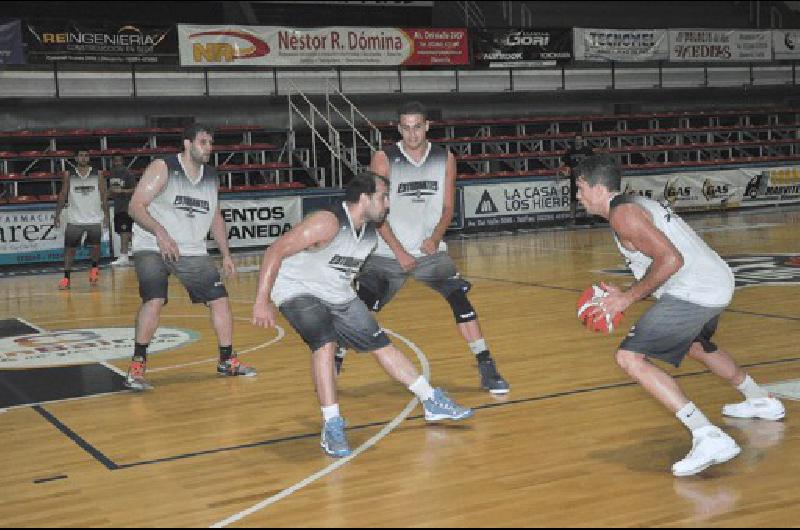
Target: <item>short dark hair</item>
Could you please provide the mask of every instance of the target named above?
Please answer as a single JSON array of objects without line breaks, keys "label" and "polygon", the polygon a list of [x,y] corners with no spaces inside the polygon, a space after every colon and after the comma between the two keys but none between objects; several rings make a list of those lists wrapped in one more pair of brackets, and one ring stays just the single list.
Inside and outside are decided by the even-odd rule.
[{"label": "short dark hair", "polygon": [[615,159],[609,154],[598,154],[586,158],[579,163],[577,170],[578,178],[582,177],[591,187],[601,183],[611,192],[620,191],[621,185],[621,171],[619,166]]},{"label": "short dark hair", "polygon": [[199,133],[205,132],[212,136],[213,136],[214,132],[212,127],[206,126],[202,124],[193,124],[184,129],[183,136],[183,140],[187,140],[193,142],[196,138]]},{"label": "short dark hair", "polygon": [[389,181],[386,177],[370,172],[362,172],[351,179],[346,188],[345,197],[345,201],[349,203],[354,203],[359,201],[362,194],[372,195],[377,191],[377,181],[382,180],[388,189],[389,185]]},{"label": "short dark hair", "polygon": [[417,101],[409,101],[404,104],[399,108],[398,113],[398,118],[403,115],[421,115],[426,120],[428,119],[427,114],[427,109],[421,102]]}]

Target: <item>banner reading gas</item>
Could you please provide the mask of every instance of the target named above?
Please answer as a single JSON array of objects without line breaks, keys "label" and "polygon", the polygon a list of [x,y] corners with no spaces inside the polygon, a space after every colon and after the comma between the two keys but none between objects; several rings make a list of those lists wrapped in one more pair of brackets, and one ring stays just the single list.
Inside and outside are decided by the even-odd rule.
[{"label": "banner reading gas", "polygon": [[528,181],[530,182],[464,186],[464,210],[465,228],[497,227],[507,225],[549,222],[569,217],[569,182],[564,180],[554,181]]},{"label": "banner reading gas", "polygon": [[737,62],[772,61],[772,31],[690,29],[692,30],[669,30],[670,48],[670,62]]},{"label": "banner reading gas", "polygon": [[668,32],[662,29],[625,29],[574,28],[573,33],[575,60],[633,62],[667,60],[669,53]]},{"label": "banner reading gas", "polygon": [[[264,247],[270,245],[279,237],[288,231],[302,220],[302,199],[298,197],[284,197],[280,198],[265,198],[254,200],[220,200],[220,208],[228,231],[229,243],[230,248],[257,247]],[[215,243],[209,235],[207,248],[217,248]]]},{"label": "banner reading gas", "polygon": [[789,166],[775,167],[747,167],[739,169],[727,169],[641,176],[625,176],[622,183],[624,193],[639,195],[670,204],[677,210],[714,208],[724,205],[729,207],[770,205],[796,202],[800,201],[800,168]]},{"label": "banner reading gas", "polygon": [[462,28],[378,28],[352,27],[308,28],[302,29],[266,26],[214,26],[178,25],[180,60],[181,66],[385,66],[412,65],[462,65],[469,64],[467,30]]}]

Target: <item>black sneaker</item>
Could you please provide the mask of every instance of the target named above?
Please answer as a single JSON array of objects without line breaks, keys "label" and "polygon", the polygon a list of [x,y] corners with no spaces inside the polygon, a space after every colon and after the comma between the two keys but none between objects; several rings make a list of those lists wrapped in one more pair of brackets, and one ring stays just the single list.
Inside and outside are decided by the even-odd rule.
[{"label": "black sneaker", "polygon": [[510,390],[510,386],[499,373],[496,368],[494,360],[490,358],[484,361],[481,361],[477,364],[481,379],[481,385],[483,389],[487,390],[492,394],[507,394]]},{"label": "black sneaker", "polygon": [[343,364],[347,349],[337,345],[337,350],[336,350],[334,359],[335,363],[335,372],[338,377],[343,369]]}]

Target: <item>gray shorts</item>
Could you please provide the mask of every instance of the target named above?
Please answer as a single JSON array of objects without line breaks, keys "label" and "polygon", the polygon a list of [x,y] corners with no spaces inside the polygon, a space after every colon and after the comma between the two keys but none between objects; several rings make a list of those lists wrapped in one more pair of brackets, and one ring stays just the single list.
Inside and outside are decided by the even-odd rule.
[{"label": "gray shorts", "polygon": [[64,238],[65,248],[77,248],[81,246],[81,241],[83,236],[86,232],[86,246],[97,246],[101,244],[102,234],[102,224],[67,224]]},{"label": "gray shorts", "polygon": [[362,301],[357,298],[343,304],[332,304],[310,295],[303,295],[288,300],[279,306],[279,310],[290,323],[313,352],[330,343],[338,343],[342,346],[361,352],[371,352],[388,346],[391,342]]},{"label": "gray shorts", "polygon": [[[405,272],[396,259],[373,255],[368,258],[357,277],[359,295],[372,306],[372,310],[377,311],[389,303],[411,275],[446,298],[458,290],[468,291],[471,287],[468,281],[461,278],[450,256],[445,252],[438,252],[432,255],[422,257],[417,259],[417,267],[410,272]],[[370,294],[365,297],[365,292]]]},{"label": "gray shorts", "polygon": [[134,259],[136,271],[139,283],[139,293],[144,302],[155,299],[164,299],[166,304],[168,300],[168,278],[170,274],[174,274],[186,289],[193,303],[207,303],[222,298],[226,298],[228,294],[211,256],[181,256],[177,263],[165,262],[160,253],[151,251],[141,251],[135,253]]},{"label": "gray shorts", "polygon": [[678,368],[694,342],[699,342],[707,353],[717,352],[718,348],[711,340],[716,331],[720,315],[724,311],[724,307],[706,307],[687,302],[665,294],[640,319],[631,329],[628,335],[620,345],[620,349],[644,354],[648,357],[670,363]]}]

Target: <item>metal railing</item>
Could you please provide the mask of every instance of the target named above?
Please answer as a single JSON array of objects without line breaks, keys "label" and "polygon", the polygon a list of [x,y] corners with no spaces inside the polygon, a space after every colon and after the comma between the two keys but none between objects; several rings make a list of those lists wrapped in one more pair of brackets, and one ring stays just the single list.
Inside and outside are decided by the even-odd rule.
[{"label": "metal railing", "polygon": [[[323,188],[328,185],[324,173],[317,177],[319,166],[318,142],[327,149],[330,154],[330,186],[338,184],[341,188],[343,172],[342,168],[341,143],[339,132],[332,125],[329,120],[319,109],[291,80],[288,97],[290,137],[292,148],[296,147],[296,140],[295,119],[299,118],[308,128],[311,135],[310,154],[300,159],[306,170],[313,171],[318,185]],[[306,104],[308,109],[308,115],[295,103],[298,99]],[[323,134],[319,129],[323,126],[327,128],[327,135]]]}]

